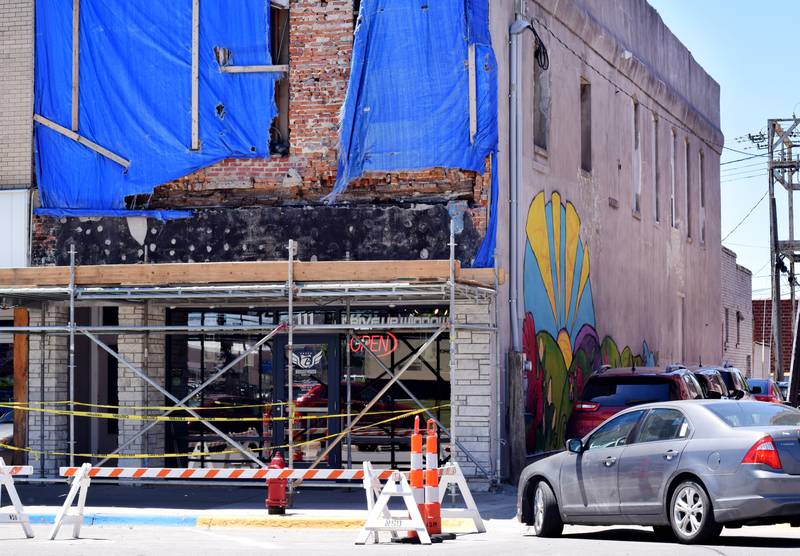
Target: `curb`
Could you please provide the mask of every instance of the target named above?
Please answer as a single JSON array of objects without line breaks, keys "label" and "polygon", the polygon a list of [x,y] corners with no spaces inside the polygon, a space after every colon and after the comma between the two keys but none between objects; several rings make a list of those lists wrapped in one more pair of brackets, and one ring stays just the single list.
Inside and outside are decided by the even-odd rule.
[{"label": "curb", "polygon": [[[252,517],[253,516],[191,515],[184,516],[164,515],[114,514],[91,513],[84,515],[84,526],[95,525],[189,527],[216,528],[265,528],[288,529],[332,529],[349,530],[360,529],[364,524],[364,518],[341,518],[297,515]],[[442,525],[448,532],[465,533],[474,531],[472,521],[465,519],[442,519]],[[28,514],[31,524],[54,524],[55,514]]]}]

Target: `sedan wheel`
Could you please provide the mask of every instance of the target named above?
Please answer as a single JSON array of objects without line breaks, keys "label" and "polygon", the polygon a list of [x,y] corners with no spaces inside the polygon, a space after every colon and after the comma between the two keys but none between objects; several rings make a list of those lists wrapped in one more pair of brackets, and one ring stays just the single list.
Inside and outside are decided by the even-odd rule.
[{"label": "sedan wheel", "polygon": [[556,499],[550,486],[545,481],[540,481],[536,486],[533,502],[533,527],[535,535],[541,537],[555,537],[560,536],[563,530],[563,522],[560,515]]},{"label": "sedan wheel", "polygon": [[722,527],[715,522],[710,501],[704,489],[694,481],[687,481],[680,484],[673,494],[671,502],[670,521],[673,531],[680,542],[689,544],[700,543],[713,539],[720,534]]}]

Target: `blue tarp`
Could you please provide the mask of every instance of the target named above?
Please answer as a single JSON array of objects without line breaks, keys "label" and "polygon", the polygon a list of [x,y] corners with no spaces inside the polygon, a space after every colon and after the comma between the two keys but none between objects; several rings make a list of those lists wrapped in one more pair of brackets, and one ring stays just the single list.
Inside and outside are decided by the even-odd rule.
[{"label": "blue tarp", "polygon": [[[369,171],[392,171],[447,167],[483,172],[486,155],[497,151],[497,69],[488,26],[488,0],[363,0],[356,30],[348,91],[342,113],[337,181],[331,199],[344,190],[349,183]],[[492,267],[496,226],[497,170],[495,162],[493,172],[490,218],[486,239],[473,265]],[[476,44],[477,94],[477,133],[472,144],[469,135],[469,104],[468,49],[470,44]]]},{"label": "blue tarp", "polygon": [[[234,65],[271,65],[269,50],[269,0],[202,0],[200,10],[199,151],[191,152],[191,61],[192,1],[81,0],[80,7],[80,55],[79,134],[131,161],[127,173],[120,165],[38,123],[35,128],[36,171],[43,209],[39,213],[58,216],[134,215],[125,209],[125,196],[152,193],[152,188],[228,157],[266,157],[269,153],[269,126],[276,113],[274,102],[274,73],[222,74],[215,58],[214,47],[230,48]],[[51,0],[36,3],[35,113],[70,128],[71,100],[72,0]],[[136,211],[157,218],[174,218],[191,214],[185,211]]]}]

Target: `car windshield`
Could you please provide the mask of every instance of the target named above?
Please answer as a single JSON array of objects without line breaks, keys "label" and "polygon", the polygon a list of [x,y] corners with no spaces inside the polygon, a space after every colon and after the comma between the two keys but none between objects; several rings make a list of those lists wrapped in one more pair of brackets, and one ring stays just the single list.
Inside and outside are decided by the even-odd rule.
[{"label": "car windshield", "polygon": [[645,403],[670,400],[670,381],[655,377],[594,377],[587,383],[583,396],[584,401],[597,403],[602,406],[611,406],[615,407],[630,406]]},{"label": "car windshield", "polygon": [[780,405],[757,402],[738,403],[734,402],[725,403],[706,405],[709,410],[732,427],[767,426],[800,426],[800,410]]}]

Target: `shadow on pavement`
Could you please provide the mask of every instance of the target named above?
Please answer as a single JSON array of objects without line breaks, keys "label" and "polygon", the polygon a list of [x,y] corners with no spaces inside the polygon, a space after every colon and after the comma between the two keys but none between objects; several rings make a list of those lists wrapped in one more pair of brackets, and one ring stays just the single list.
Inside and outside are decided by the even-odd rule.
[{"label": "shadow on pavement", "polygon": [[[616,529],[599,530],[595,532],[564,534],[562,538],[636,542],[641,542],[659,544],[670,544],[681,545],[660,539],[652,532],[640,530],[614,528]],[[731,536],[723,535],[714,543],[706,546],[768,548],[783,548],[800,549],[800,538],[749,536]]]}]

